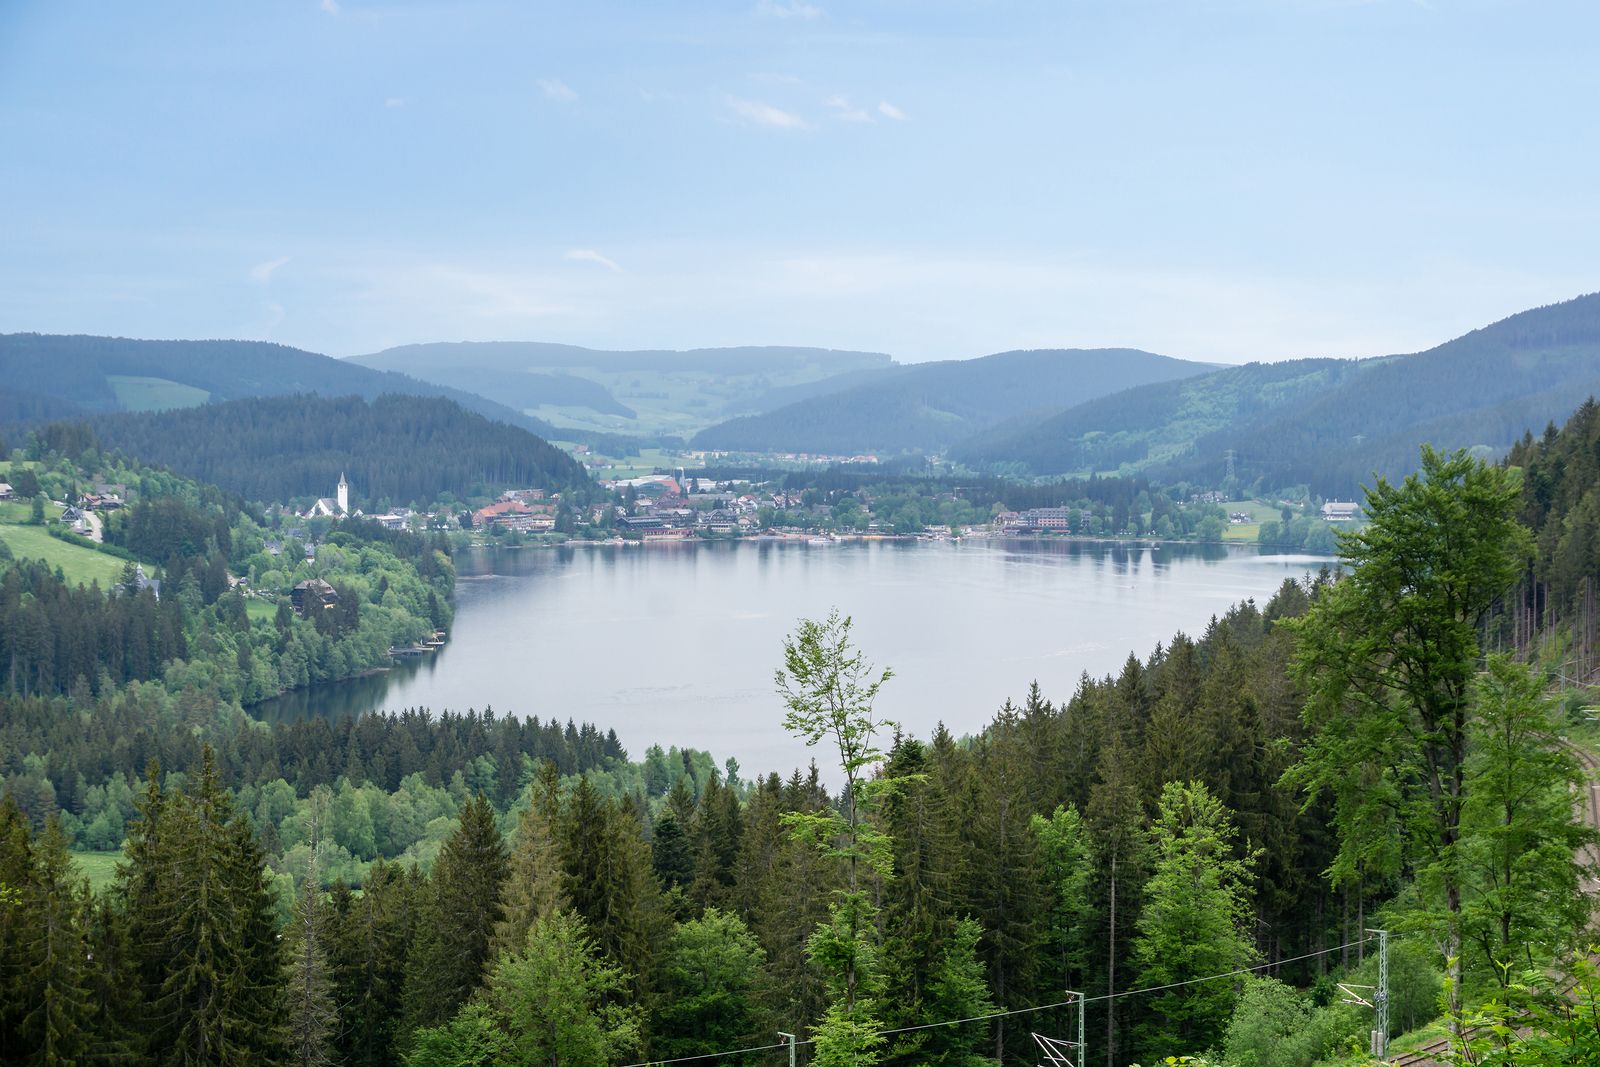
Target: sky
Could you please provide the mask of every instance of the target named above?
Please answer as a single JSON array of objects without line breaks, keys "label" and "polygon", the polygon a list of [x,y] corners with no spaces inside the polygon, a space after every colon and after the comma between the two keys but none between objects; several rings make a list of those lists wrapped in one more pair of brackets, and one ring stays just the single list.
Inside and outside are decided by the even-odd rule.
[{"label": "sky", "polygon": [[903,360],[965,358],[1013,348],[1129,346],[1216,363],[1422,350],[1510,313],[1600,289],[1600,3],[1523,0],[748,0],[629,3],[451,2],[64,3],[9,0],[0,5],[0,331],[272,340],[342,357],[421,340],[545,340],[612,348],[792,344],[888,352]]}]

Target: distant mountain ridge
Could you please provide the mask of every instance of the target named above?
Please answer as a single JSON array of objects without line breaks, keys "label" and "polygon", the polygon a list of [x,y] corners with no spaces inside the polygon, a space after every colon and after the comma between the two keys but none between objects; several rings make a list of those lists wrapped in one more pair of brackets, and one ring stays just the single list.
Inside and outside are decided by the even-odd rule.
[{"label": "distant mountain ridge", "polygon": [[385,394],[444,397],[486,417],[515,425],[546,438],[555,432],[549,424],[483,396],[269,342],[220,340],[144,340],[93,336],[19,333],[0,335],[0,395],[14,389],[19,396],[0,400],[0,421],[21,421],[132,410],[158,410],[218,401],[314,392],[326,396],[360,396],[369,400]]},{"label": "distant mountain ridge", "polygon": [[443,385],[485,393],[509,405],[573,429],[615,434],[685,436],[734,414],[771,409],[796,397],[792,390],[829,392],[860,376],[887,371],[894,363],[886,354],[790,346],[749,346],[728,348],[605,350],[552,342],[445,342],[405,345],[354,358],[350,362],[381,370],[396,371]]},{"label": "distant mountain ridge", "polygon": [[903,365],[842,391],[808,397],[769,412],[734,419],[698,433],[691,442],[697,448],[733,451],[786,451],[831,454],[939,451],[1005,421],[1033,412],[1055,410],[1142,384],[1187,378],[1210,371],[1213,367],[1133,349],[1050,349],[1003,352],[975,359]]},{"label": "distant mountain ridge", "polygon": [[1071,474],[1122,469],[1164,480],[1222,484],[1230,461],[1240,484],[1281,487],[1305,483],[1321,494],[1351,496],[1376,473],[1395,477],[1415,469],[1419,444],[1475,448],[1487,455],[1502,455],[1526,430],[1564,419],[1587,396],[1600,392],[1600,293],[1522,312],[1422,352],[1360,360],[1311,359],[1230,367],[1183,381],[1142,386],[1039,418],[1019,420],[956,444],[949,456],[975,468],[1033,475]]}]

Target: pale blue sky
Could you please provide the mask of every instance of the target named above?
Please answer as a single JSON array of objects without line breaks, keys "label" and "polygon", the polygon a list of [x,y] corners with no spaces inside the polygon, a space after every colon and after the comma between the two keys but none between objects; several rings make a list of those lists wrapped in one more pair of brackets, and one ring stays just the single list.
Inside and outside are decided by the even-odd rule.
[{"label": "pale blue sky", "polygon": [[752,0],[636,3],[390,2],[124,3],[0,3],[0,330],[272,339],[341,356],[422,340],[535,339],[614,347],[803,343],[887,351],[906,359],[966,357],[1013,347],[1127,345],[1217,361],[1379,353],[1425,346],[1514,311],[1600,287],[1600,4],[1456,0],[1054,0],[1035,4],[957,0]]}]

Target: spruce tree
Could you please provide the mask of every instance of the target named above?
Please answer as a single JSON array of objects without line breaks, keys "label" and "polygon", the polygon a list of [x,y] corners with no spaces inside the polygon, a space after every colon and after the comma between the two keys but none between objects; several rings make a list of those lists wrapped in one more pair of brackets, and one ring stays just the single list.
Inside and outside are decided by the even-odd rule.
[{"label": "spruce tree", "polygon": [[301,1067],[326,1067],[333,1062],[333,1041],[338,1023],[338,1012],[334,1002],[328,957],[330,936],[316,859],[317,841],[313,831],[310,857],[290,925],[288,960],[287,1002],[287,1044],[293,1062]]},{"label": "spruce tree", "polygon": [[528,931],[539,918],[552,913],[568,903],[563,887],[560,834],[562,818],[559,773],[553,762],[544,761],[540,766],[537,776],[528,786],[528,805],[521,814],[511,845],[504,891],[504,913],[495,933],[494,949],[497,954],[518,951],[525,945]]},{"label": "spruce tree", "polygon": [[508,865],[506,849],[487,798],[478,793],[462,807],[457,828],[442,849],[429,882],[408,962],[405,995],[407,1029],[437,1026],[447,1021],[466,1002],[484,978],[496,925],[503,917],[501,896]]},{"label": "spruce tree", "polygon": [[29,1048],[28,1062],[43,1067],[83,1063],[89,1056],[97,1023],[89,988],[89,959],[80,917],[89,897],[87,885],[75,875],[65,837],[56,818],[50,818],[34,852],[35,872],[23,895],[21,908],[25,925],[23,951],[28,970],[22,978],[31,1006],[22,1023],[23,1040]]},{"label": "spruce tree", "polygon": [[406,962],[415,921],[412,883],[397,865],[377,861],[371,866],[359,898],[340,882],[335,884],[330,904],[333,928],[330,953],[335,999],[340,1011],[338,1042],[339,1059],[347,1067],[380,1067],[395,1062],[394,1050],[401,1023]]},{"label": "spruce tree", "polygon": [[25,977],[32,967],[25,940],[28,925],[23,904],[24,893],[30,891],[35,875],[32,838],[27,821],[8,790],[0,799],[0,1060],[19,1063],[25,1052],[21,1024],[28,1011],[31,995]]}]

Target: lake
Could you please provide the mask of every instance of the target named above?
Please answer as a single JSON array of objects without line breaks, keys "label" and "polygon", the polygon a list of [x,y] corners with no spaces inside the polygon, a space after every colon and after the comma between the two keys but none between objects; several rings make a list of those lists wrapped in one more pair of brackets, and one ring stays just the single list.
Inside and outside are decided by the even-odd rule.
[{"label": "lake", "polygon": [[784,637],[801,617],[822,617],[834,606],[854,617],[858,643],[875,663],[894,669],[877,709],[924,738],[941,719],[957,734],[978,731],[1008,697],[1019,702],[1035,678],[1051,701],[1069,698],[1082,671],[1097,676],[1117,671],[1131,650],[1143,658],[1178,630],[1199,634],[1211,618],[1246,597],[1263,604],[1286,578],[1300,578],[1327,562],[1316,557],[1263,554],[1246,547],[979,540],[955,542],[851,542],[827,545],[769,541],[519,550],[477,550],[459,555],[455,624],[448,645],[434,657],[375,676],[294,693],[253,709],[265,718],[354,714],[371,709],[482,709],[583,721],[614,729],[636,760],[651,743],[708,749],[720,760],[736,756],[746,776],[805,765],[811,753],[785,733],[773,682]]}]

